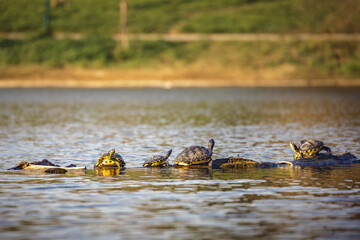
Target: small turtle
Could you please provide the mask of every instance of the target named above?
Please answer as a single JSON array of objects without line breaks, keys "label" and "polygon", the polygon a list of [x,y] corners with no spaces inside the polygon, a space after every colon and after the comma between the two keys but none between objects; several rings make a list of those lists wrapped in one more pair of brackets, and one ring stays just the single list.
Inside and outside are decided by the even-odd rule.
[{"label": "small turtle", "polygon": [[109,152],[102,155],[94,166],[95,168],[104,167],[110,167],[123,168],[126,164],[122,157],[117,153],[115,153],[115,149],[113,149],[109,151]]},{"label": "small turtle", "polygon": [[315,140],[311,139],[307,140],[303,140],[302,139],[301,144],[298,148],[294,143],[290,143],[290,146],[291,148],[294,152],[294,159],[304,158],[308,158],[319,153],[320,151],[324,150],[331,153],[331,149],[329,147],[325,146],[324,145],[322,141]]},{"label": "small turtle", "polygon": [[210,139],[208,143],[208,149],[202,146],[191,146],[187,148],[184,149],[175,159],[174,165],[183,166],[197,165],[204,164],[208,163],[210,167],[212,162],[211,156],[212,158],[213,150],[212,152],[215,143],[213,139]]},{"label": "small turtle", "polygon": [[172,149],[167,152],[166,156],[158,155],[153,156],[148,158],[143,165],[143,167],[147,167],[164,166],[169,166],[169,162],[167,160],[171,154],[172,153]]}]

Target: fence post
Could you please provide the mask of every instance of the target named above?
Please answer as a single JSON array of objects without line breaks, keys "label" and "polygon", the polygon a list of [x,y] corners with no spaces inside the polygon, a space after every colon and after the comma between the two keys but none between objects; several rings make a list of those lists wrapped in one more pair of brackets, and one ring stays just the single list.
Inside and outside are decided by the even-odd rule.
[{"label": "fence post", "polygon": [[121,24],[120,22],[121,29],[122,41],[122,48],[126,50],[130,49],[129,48],[129,43],[127,27],[127,12],[128,4],[126,0],[120,2],[120,8]]},{"label": "fence post", "polygon": [[120,39],[117,39],[116,50],[117,51],[124,50],[128,50],[129,48],[129,43],[127,27],[127,9],[128,5],[126,0],[120,0],[119,5],[119,33],[117,34]]},{"label": "fence post", "polygon": [[44,26],[45,34],[50,34],[51,30],[50,29],[50,0],[44,0]]}]

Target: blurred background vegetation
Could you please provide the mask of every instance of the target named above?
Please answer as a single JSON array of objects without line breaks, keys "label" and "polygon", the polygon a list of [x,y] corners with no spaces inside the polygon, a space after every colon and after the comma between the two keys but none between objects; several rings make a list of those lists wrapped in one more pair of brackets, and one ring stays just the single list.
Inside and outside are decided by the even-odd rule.
[{"label": "blurred background vegetation", "polygon": [[[79,33],[86,37],[77,40],[68,38],[58,39],[42,34],[44,30],[44,0],[0,0],[0,33],[26,33],[26,37],[21,39],[0,38],[0,67],[37,65],[47,68],[76,67],[99,68],[134,69],[148,68],[157,69],[166,67],[176,69],[191,67],[206,70],[209,66],[226,71],[233,69],[260,71],[264,69],[291,69],[291,74],[286,76],[306,78],[360,78],[360,41],[332,41],[328,40],[286,41],[241,41],[225,42],[205,41],[183,42],[147,41],[131,41],[129,49],[116,50],[116,41],[111,36],[119,31],[119,0],[51,0],[50,24],[52,33]],[[128,33],[264,33],[287,34],[305,33],[318,34],[325,33],[332,34],[337,33],[360,34],[360,0],[223,0],[219,1],[205,0],[128,0]]]}]

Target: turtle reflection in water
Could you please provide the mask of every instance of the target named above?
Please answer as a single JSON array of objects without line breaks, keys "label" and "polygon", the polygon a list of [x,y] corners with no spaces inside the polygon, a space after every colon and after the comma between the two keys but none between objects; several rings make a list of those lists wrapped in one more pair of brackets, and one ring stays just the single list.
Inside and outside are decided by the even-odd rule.
[{"label": "turtle reflection in water", "polygon": [[324,150],[330,153],[331,153],[331,149],[323,144],[323,142],[318,140],[308,139],[310,140],[303,140],[302,139],[301,144],[299,147],[293,143],[289,143],[291,148],[294,152],[294,159],[310,158],[313,156],[317,155],[320,151]]},{"label": "turtle reflection in water", "polygon": [[110,177],[111,176],[123,175],[124,174],[124,170],[123,172],[122,169],[115,167],[102,167],[98,168],[95,168],[95,174],[98,176]]},{"label": "turtle reflection in water", "polygon": [[120,154],[116,153],[114,148],[107,153],[103,154],[94,166],[95,170],[97,168],[104,168],[102,167],[111,168],[115,168],[122,169],[126,164]]},{"label": "turtle reflection in water", "polygon": [[213,166],[212,165],[212,160],[213,148],[215,143],[213,139],[210,139],[208,143],[208,148],[202,147],[204,146],[192,146],[184,149],[175,159],[174,164],[177,166],[194,166],[205,165],[209,167]]},{"label": "turtle reflection in water", "polygon": [[143,167],[156,167],[169,166],[169,164],[168,159],[172,152],[172,149],[167,152],[166,156],[160,155],[156,155],[148,158],[143,165]]}]

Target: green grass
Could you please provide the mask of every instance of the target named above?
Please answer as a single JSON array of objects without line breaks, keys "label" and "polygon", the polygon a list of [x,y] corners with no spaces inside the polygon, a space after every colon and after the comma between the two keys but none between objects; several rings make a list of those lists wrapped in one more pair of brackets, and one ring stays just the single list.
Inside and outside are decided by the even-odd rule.
[{"label": "green grass", "polygon": [[80,66],[104,66],[113,61],[112,51],[116,43],[107,38],[90,38],[82,41],[68,40],[55,40],[51,38],[43,38],[35,41],[31,40],[0,40],[0,65],[4,66],[34,64],[37,64],[49,67],[60,67],[73,64]]},{"label": "green grass", "polygon": [[174,67],[188,66],[217,67],[224,69],[251,69],[255,70],[262,69],[276,68],[286,65],[291,65],[297,69],[297,74],[303,77],[312,78],[333,77],[360,78],[360,42],[336,42],[326,41],[304,42],[197,42],[184,43],[164,42],[132,42],[129,51],[115,51],[116,43],[110,38],[93,37],[85,40],[57,40],[50,38],[43,38],[36,41],[30,40],[0,40],[0,67],[8,66],[37,65],[48,67],[78,66],[83,67],[113,67],[126,69]]},{"label": "green grass", "polygon": [[[347,33],[360,32],[360,4],[358,0],[324,0],[320,1],[308,0],[223,0],[219,1],[203,0],[129,0],[128,17],[128,27],[130,33],[143,33],[191,32],[208,33],[251,33],[255,32],[278,33],[291,33],[295,32],[324,33],[332,32]],[[70,0],[70,5],[55,7],[51,9],[51,26],[53,31],[68,32],[79,32],[89,34],[112,34],[117,32],[119,27],[119,0]],[[0,32],[40,32],[43,28],[43,18],[44,0],[0,0]]]},{"label": "green grass", "polygon": [[232,33],[251,33],[255,32],[268,33],[335,33],[333,32],[347,33],[360,32],[360,16],[358,13],[360,9],[360,2],[353,0],[338,1],[332,0],[315,1],[309,0],[277,0],[275,1],[250,1],[246,4],[224,7],[219,10],[214,9],[209,11],[205,14],[200,14],[187,21],[181,26],[181,30],[185,32],[196,32],[209,33],[213,32]]},{"label": "green grass", "polygon": [[[0,40],[0,66],[38,65],[49,67],[78,66],[82,67],[151,68],[193,66],[240,69],[249,68],[254,70],[266,68],[279,68],[285,65],[295,67],[297,75],[312,78],[339,77],[360,78],[360,45],[358,41],[350,42],[312,41],[296,42],[205,42],[178,43],[157,41],[151,42],[133,41],[128,51],[115,51],[116,44],[109,36],[117,32],[119,27],[119,0],[70,0],[70,5],[60,6],[51,9],[51,27],[53,32],[77,32],[90,35],[82,40],[56,40],[46,36],[38,37],[43,30],[43,22],[44,0],[0,0],[0,32],[27,32],[29,37],[23,40]],[[325,0],[319,1],[307,0],[149,0],[128,0],[128,28],[130,33],[166,33],[170,32],[203,33],[360,33],[360,4],[358,0]]]}]

